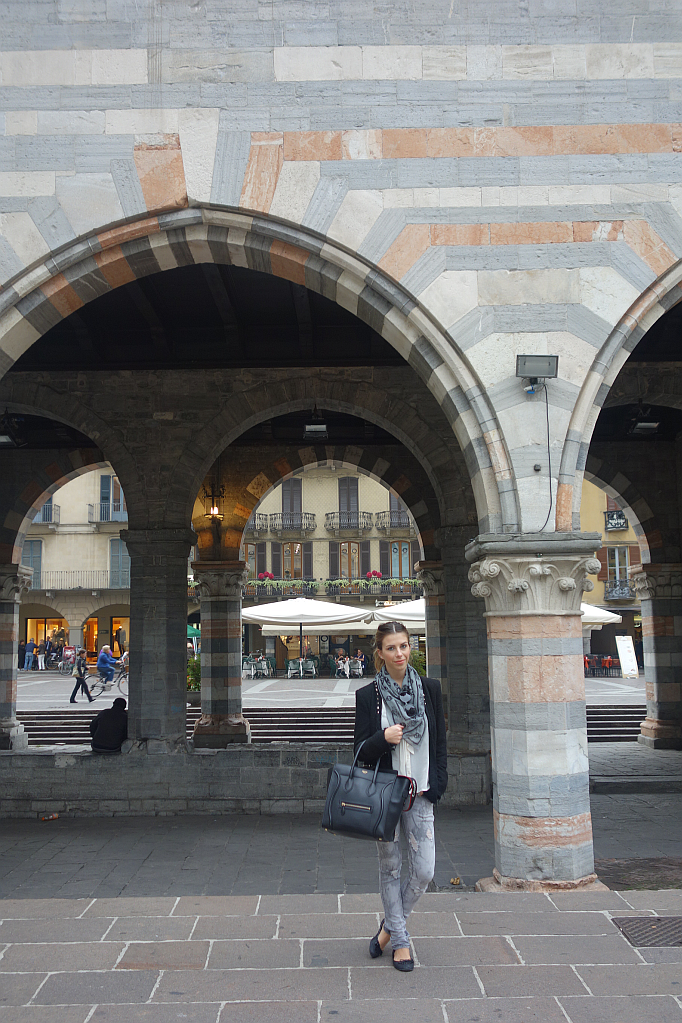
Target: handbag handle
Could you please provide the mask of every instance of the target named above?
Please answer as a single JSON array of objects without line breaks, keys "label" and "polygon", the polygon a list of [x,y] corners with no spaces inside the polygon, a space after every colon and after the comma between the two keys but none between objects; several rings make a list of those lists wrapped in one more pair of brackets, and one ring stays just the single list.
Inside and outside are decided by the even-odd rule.
[{"label": "handbag handle", "polygon": [[[350,789],[353,780],[354,770],[357,764],[362,748],[367,740],[364,740],[359,746],[355,754],[348,777],[344,786],[345,789]],[[368,791],[371,795],[375,786],[380,764],[380,758],[378,758],[374,769],[372,782]]]}]

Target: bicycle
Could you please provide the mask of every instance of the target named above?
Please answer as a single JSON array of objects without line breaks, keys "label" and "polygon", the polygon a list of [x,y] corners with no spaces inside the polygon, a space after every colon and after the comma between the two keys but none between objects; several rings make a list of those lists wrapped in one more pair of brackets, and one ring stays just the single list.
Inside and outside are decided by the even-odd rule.
[{"label": "bicycle", "polygon": [[122,695],[127,698],[128,694],[128,684],[129,678],[127,665],[123,665],[116,676],[109,682],[104,674],[99,673],[95,681],[90,684],[86,676],[86,682],[88,682],[90,694],[94,698],[112,689],[116,686]]}]

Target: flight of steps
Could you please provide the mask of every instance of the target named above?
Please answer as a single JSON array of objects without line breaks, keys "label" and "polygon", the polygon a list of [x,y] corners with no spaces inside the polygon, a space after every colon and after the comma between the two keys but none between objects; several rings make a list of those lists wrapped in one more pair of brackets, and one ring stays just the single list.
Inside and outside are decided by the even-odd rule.
[{"label": "flight of steps", "polygon": [[587,707],[588,742],[614,742],[637,741],[637,737],[640,733],[640,725],[646,716],[646,705],[600,705]]},{"label": "flight of steps", "polygon": [[[302,742],[333,742],[352,743],[353,734],[354,708],[249,708],[245,713],[251,725],[252,741],[256,743],[267,743],[275,741]],[[58,710],[21,712],[16,715],[28,732],[29,746],[63,744],[68,745],[89,743],[89,722],[97,711],[91,710],[66,709]],[[587,708],[588,742],[611,742],[636,741],[640,723],[646,715],[646,707],[642,706],[591,706]],[[196,721],[200,713],[199,708],[187,708],[187,737],[191,736]]]}]

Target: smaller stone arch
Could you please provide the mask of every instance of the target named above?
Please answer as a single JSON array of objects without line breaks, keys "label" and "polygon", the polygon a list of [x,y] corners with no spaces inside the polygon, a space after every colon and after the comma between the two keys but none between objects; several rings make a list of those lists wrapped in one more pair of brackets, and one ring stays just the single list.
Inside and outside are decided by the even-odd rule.
[{"label": "smaller stone arch", "polygon": [[642,563],[651,563],[651,544],[660,545],[661,533],[654,513],[636,487],[621,470],[609,463],[589,455],[584,474],[585,479],[592,483],[617,502],[626,515],[636,535],[640,549]]},{"label": "smaller stone arch", "polygon": [[637,344],[657,320],[682,300],[682,259],[659,277],[631,306],[609,334],[595,358],[582,386],[571,417],[562,454],[557,493],[556,526],[557,531],[570,531],[574,526],[575,518],[579,518],[580,496],[579,477],[587,461],[589,447],[598,416],[607,399],[612,386]]}]

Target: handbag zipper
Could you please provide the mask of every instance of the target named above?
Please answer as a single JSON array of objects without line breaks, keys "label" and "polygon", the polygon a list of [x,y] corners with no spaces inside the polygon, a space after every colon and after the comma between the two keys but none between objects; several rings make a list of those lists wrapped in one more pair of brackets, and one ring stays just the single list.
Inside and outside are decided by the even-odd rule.
[{"label": "handbag zipper", "polygon": [[342,801],[340,807],[345,808],[360,810],[368,812],[371,812],[371,807],[364,805],[349,803]]}]

